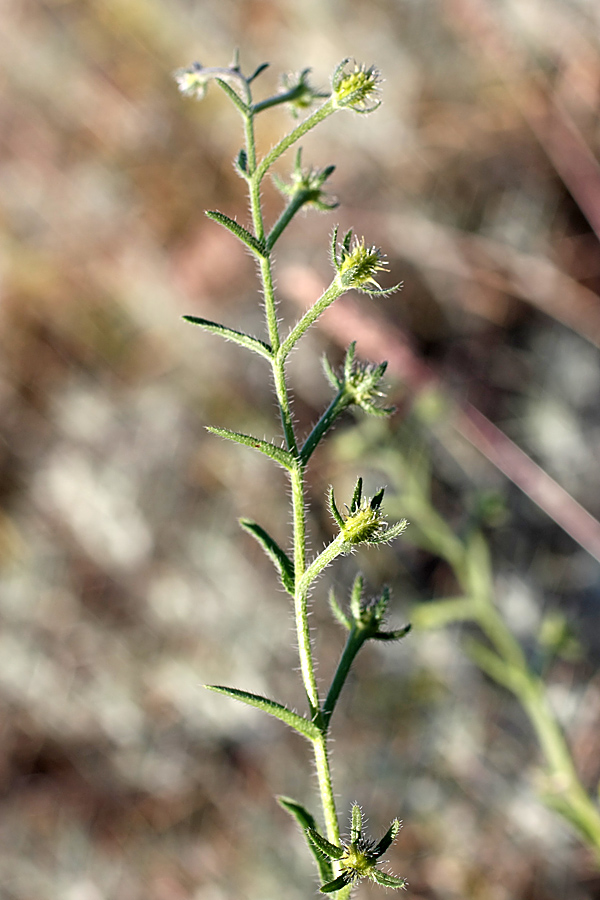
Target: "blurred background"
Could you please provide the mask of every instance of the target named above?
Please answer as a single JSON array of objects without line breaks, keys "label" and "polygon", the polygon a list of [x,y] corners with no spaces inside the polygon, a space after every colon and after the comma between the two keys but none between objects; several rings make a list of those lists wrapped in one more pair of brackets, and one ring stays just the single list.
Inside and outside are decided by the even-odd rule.
[{"label": "blurred background", "polygon": [[[600,8],[591,0],[107,0],[4,0],[2,5],[0,127],[0,343],[0,723],[0,895],[3,900],[246,900],[308,897],[317,886],[302,837],[272,796],[285,793],[316,807],[306,747],[276,721],[201,690],[201,683],[223,683],[263,692],[303,709],[289,606],[267,562],[236,521],[247,515],[289,540],[286,484],[265,460],[205,434],[206,423],[269,435],[278,434],[272,392],[263,363],[180,321],[187,312],[263,334],[252,263],[229,234],[203,215],[211,207],[245,220],[248,203],[231,163],[242,143],[238,116],[216,87],[201,104],[179,96],[171,72],[194,61],[227,66],[237,46],[246,73],[266,60],[273,65],[256,83],[256,97],[272,94],[282,73],[312,67],[312,82],[323,88],[344,56],[382,68],[384,106],[370,118],[341,114],[303,141],[305,164],[337,166],[330,183],[341,208],[297,219],[282,241],[277,260],[282,317],[289,323],[329,279],[328,238],[336,221],[383,247],[390,261],[389,284],[404,280],[404,291],[386,300],[345,298],[308,337],[289,365],[299,426],[308,429],[330,397],[318,359],[325,352],[336,365],[352,338],[362,358],[387,359],[397,415],[389,422],[347,419],[315,458],[310,477],[312,546],[320,548],[333,529],[322,498],[329,482],[345,498],[357,474],[399,493],[405,449],[431,463],[436,507],[459,528],[478,515],[493,550],[500,604],[525,645],[549,611],[565,615],[573,632],[570,650],[549,672],[551,696],[586,787],[594,793],[600,774],[600,408],[600,166]],[[588,854],[564,823],[540,805],[533,782],[540,755],[528,722],[514,701],[467,662],[457,630],[414,634],[401,645],[365,650],[335,716],[335,776],[341,811],[360,801],[377,836],[397,814],[405,827],[389,858],[394,872],[408,877],[412,897],[487,900],[583,900],[600,897],[600,880]],[[411,545],[407,540],[357,559],[374,589],[388,581],[394,590],[393,622],[403,624],[411,605],[448,592],[448,575],[437,558]],[[357,561],[342,560],[314,597],[322,682],[330,675],[344,639],[325,606],[327,585],[351,583]],[[284,109],[262,115],[258,140],[265,151],[293,123]],[[376,447],[397,453],[399,471],[378,468]],[[267,184],[264,204],[271,221],[279,209],[278,194]]]}]

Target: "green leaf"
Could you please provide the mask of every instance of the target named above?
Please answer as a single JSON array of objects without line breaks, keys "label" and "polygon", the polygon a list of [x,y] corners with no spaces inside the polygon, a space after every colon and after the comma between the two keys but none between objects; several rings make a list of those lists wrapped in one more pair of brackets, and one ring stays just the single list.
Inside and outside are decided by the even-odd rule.
[{"label": "green leaf", "polygon": [[369,877],[378,884],[385,887],[395,889],[401,889],[405,888],[407,883],[405,879],[385,873],[378,869],[374,869]]},{"label": "green leaf", "polygon": [[256,352],[271,361],[272,355],[270,345],[256,338],[223,325],[203,318],[191,315],[186,315],[182,318],[191,324],[196,325],[211,333],[218,334],[227,339]]},{"label": "green leaf", "polygon": [[308,827],[316,831],[316,823],[314,817],[300,804],[288,797],[281,796],[276,799],[284,809],[297,820],[304,832],[309,848],[317,863],[321,879],[324,882],[331,880],[333,876],[332,868],[328,858],[324,857],[309,837],[307,831]]},{"label": "green leaf", "polygon": [[327,857],[338,860],[343,856],[344,852],[343,848],[337,846],[331,843],[319,833],[317,829],[307,826],[307,834],[316,847]]},{"label": "green leaf", "polygon": [[343,611],[338,603],[334,590],[330,589],[329,598],[330,607],[335,617],[347,630],[351,630],[352,624],[350,620]]},{"label": "green leaf", "polygon": [[391,824],[389,829],[373,850],[373,854],[378,858],[384,854],[391,845],[400,831],[402,824],[399,819],[394,819]]},{"label": "green leaf", "polygon": [[288,593],[294,596],[295,590],[295,580],[294,565],[286,553],[268,533],[268,532],[255,522],[243,517],[240,521],[240,525],[254,537],[261,545],[277,569],[284,587]]},{"label": "green leaf", "polygon": [[313,815],[308,812],[304,806],[291,798],[284,796],[278,796],[277,800],[280,805],[297,820],[303,829],[309,827],[316,830],[316,822]]},{"label": "green leaf", "polygon": [[314,741],[321,735],[316,725],[281,704],[258,695],[232,688],[216,685],[204,685],[209,690],[223,694],[246,704],[262,710],[279,719],[310,740]]},{"label": "green leaf", "polygon": [[347,886],[350,882],[350,877],[344,873],[332,881],[321,886],[319,890],[323,893],[332,893],[340,890]]},{"label": "green leaf", "polygon": [[211,426],[206,426],[207,430],[211,433],[260,451],[265,455],[277,462],[289,471],[293,470],[294,466],[294,457],[286,450],[266,441],[241,433],[231,431],[227,429]]},{"label": "green leaf", "polygon": [[221,87],[244,117],[247,118],[250,111],[248,106],[236,92],[224,79],[216,78],[217,84]]},{"label": "green leaf", "polygon": [[259,257],[266,258],[268,254],[265,244],[259,240],[240,224],[226,215],[218,211],[209,210],[204,214],[209,218],[221,224],[230,231],[247,246]]}]

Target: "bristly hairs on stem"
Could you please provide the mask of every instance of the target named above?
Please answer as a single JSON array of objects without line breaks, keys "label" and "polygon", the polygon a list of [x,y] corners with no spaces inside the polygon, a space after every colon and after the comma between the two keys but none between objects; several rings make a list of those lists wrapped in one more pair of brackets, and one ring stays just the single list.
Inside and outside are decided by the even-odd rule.
[{"label": "bristly hairs on stem", "polygon": [[[405,880],[382,872],[378,861],[399,832],[400,822],[396,818],[378,844],[363,836],[363,819],[359,804],[352,805],[350,842],[342,844],[330,764],[329,730],[332,714],[356,654],[367,639],[395,641],[407,634],[410,626],[388,632],[381,628],[390,597],[388,588],[368,603],[362,599],[364,579],[357,576],[348,613],[343,612],[332,593],[332,609],[348,632],[347,643],[331,685],[323,699],[318,688],[308,598],[319,576],[330,563],[361,545],[377,546],[401,535],[407,524],[404,519],[390,526],[382,513],[383,487],[371,497],[363,497],[363,480],[359,477],[345,514],[339,511],[332,487],[329,493],[329,506],[339,532],[319,553],[312,553],[306,527],[307,503],[304,479],[309,459],[344,410],[353,405],[371,415],[391,415],[393,408],[380,405],[386,394],[381,384],[387,363],[372,364],[356,361],[356,342],[351,343],[339,376],[326,363],[325,372],[336,394],[308,436],[299,440],[286,371],[286,358],[309,329],[335,300],[351,289],[373,296],[387,296],[402,287],[382,288],[377,278],[389,269],[382,251],[347,231],[338,244],[338,227],[333,230],[331,257],[335,273],[331,284],[282,338],[273,271],[273,249],[299,211],[310,207],[327,213],[338,205],[323,189],[336,167],[304,166],[299,141],[307,133],[338,111],[372,114],[379,106],[381,77],[376,67],[343,60],[333,73],[330,93],[312,87],[308,68],[284,77],[278,92],[256,101],[252,95],[255,83],[268,64],[258,65],[248,77],[242,72],[237,51],[229,67],[208,67],[197,62],[174,73],[182,94],[202,100],[212,80],[229,99],[243,120],[245,144],[235,158],[235,169],[247,185],[251,225],[246,226],[220,211],[210,211],[206,214],[244,244],[256,259],[268,338],[264,340],[197,316],[185,316],[187,321],[259,355],[269,362],[281,424],[283,443],[213,426],[209,432],[260,452],[281,466],[288,478],[291,501],[292,553],[286,552],[262,525],[244,517],[240,524],[263,547],[293,605],[299,667],[308,705],[304,715],[275,700],[234,688],[212,685],[210,689],[263,711],[288,725],[312,745],[325,835],[311,812],[290,797],[279,800],[300,826],[319,870],[322,893],[337,893],[339,900],[346,900],[354,883],[364,877],[387,888],[404,888]],[[260,159],[255,145],[255,122],[263,112],[281,104],[302,119]],[[272,176],[285,202],[279,216],[269,229],[266,225],[261,196],[261,182],[276,162],[295,145],[296,155],[289,181]]]}]

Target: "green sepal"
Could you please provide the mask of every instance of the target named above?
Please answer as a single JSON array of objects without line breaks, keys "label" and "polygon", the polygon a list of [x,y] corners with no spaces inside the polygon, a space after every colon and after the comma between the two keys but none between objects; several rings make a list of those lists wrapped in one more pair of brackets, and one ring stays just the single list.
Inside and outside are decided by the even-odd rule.
[{"label": "green sepal", "polygon": [[204,685],[209,690],[223,694],[246,704],[262,710],[279,719],[305,737],[312,741],[318,740],[320,734],[319,729],[312,722],[289,709],[283,705],[262,696],[232,688],[216,685]]},{"label": "green sepal", "polygon": [[331,843],[319,833],[317,829],[310,826],[307,826],[306,830],[309,838],[313,842],[317,849],[327,857],[331,859],[339,860],[344,855],[344,849]]},{"label": "green sepal", "polygon": [[266,441],[241,433],[231,431],[227,429],[211,426],[205,426],[209,432],[221,437],[225,438],[257,450],[277,462],[286,469],[290,471],[294,469],[294,457],[286,450]]},{"label": "green sepal", "polygon": [[381,839],[373,850],[373,854],[378,858],[384,854],[391,845],[400,831],[402,824],[399,819],[394,819],[385,835]]},{"label": "green sepal", "polygon": [[357,842],[361,836],[362,830],[362,812],[359,804],[355,802],[352,806],[351,835],[351,841],[353,844]]},{"label": "green sepal", "polygon": [[333,589],[331,589],[329,595],[329,603],[333,614],[340,624],[344,626],[347,630],[351,630],[352,624],[350,620],[343,611],[338,602]]},{"label": "green sepal", "polygon": [[322,882],[326,882],[332,879],[333,873],[331,865],[328,858],[323,855],[309,837],[307,831],[308,828],[316,831],[316,823],[314,817],[302,805],[290,798],[282,796],[277,798],[280,805],[291,815],[295,818],[301,827],[305,835],[310,850],[316,860]]},{"label": "green sepal", "polygon": [[340,890],[350,884],[350,878],[345,872],[332,881],[321,886],[319,890],[323,893],[332,893]]},{"label": "green sepal", "polygon": [[245,228],[237,222],[221,212],[208,209],[205,213],[207,217],[221,224],[231,232],[255,253],[258,257],[267,258],[267,251],[265,243],[260,241]]},{"label": "green sepal", "polygon": [[390,642],[402,639],[404,637],[409,633],[412,627],[411,623],[408,624],[399,629],[391,631],[379,631],[372,636],[375,640],[386,641]]},{"label": "green sepal", "polygon": [[353,619],[356,623],[361,621],[362,607],[361,605],[364,580],[360,572],[355,578],[352,588],[351,594],[350,607]]},{"label": "green sepal", "polygon": [[389,288],[385,289],[373,289],[361,288],[361,292],[372,298],[377,297],[387,297],[391,295],[399,290],[402,290],[404,286],[404,282],[400,282]]},{"label": "green sepal", "polygon": [[344,521],[339,511],[335,501],[334,492],[333,486],[330,486],[328,498],[329,506],[331,512],[333,517],[338,525],[341,530],[344,525]]},{"label": "green sepal", "polygon": [[[361,505],[363,481],[362,476],[357,479],[350,507],[350,512],[351,514],[357,511]],[[374,504],[375,496],[370,504],[372,509],[375,509]],[[381,501],[380,499],[379,504],[380,506]]]},{"label": "green sepal", "polygon": [[402,889],[406,887],[407,883],[405,879],[388,874],[378,869],[374,869],[369,876],[370,879],[382,886],[393,889]]},{"label": "green sepal", "polygon": [[216,77],[216,82],[225,92],[240,112],[245,118],[248,117],[250,110],[248,106],[228,83],[223,79]]},{"label": "green sepal", "polygon": [[277,569],[279,573],[283,586],[290,595],[294,596],[295,588],[295,578],[294,565],[290,558],[274,539],[269,535],[267,531],[255,522],[246,518],[239,519],[241,527],[251,534],[261,545]]},{"label": "green sepal", "polygon": [[323,356],[322,360],[322,364],[325,375],[330,384],[336,391],[340,391],[343,385],[342,381],[336,374],[326,356]]},{"label": "green sepal", "polygon": [[379,510],[383,501],[385,490],[385,488],[381,488],[372,498],[370,502],[370,507],[374,510]]},{"label": "green sepal", "polygon": [[249,335],[203,318],[191,315],[186,315],[181,317],[187,322],[200,327],[211,333],[217,334],[228,340],[232,341],[263,356],[269,360],[273,359],[270,345],[260,340]]}]

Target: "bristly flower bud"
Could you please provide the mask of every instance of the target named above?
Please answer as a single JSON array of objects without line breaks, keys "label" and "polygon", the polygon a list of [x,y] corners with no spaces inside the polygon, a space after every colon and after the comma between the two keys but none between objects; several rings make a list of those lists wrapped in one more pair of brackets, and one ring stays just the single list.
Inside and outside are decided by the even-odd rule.
[{"label": "bristly flower bud", "polygon": [[296,154],[294,169],[291,179],[291,183],[287,184],[274,174],[273,181],[280,192],[291,199],[299,198],[303,206],[308,205],[323,211],[332,210],[338,206],[337,200],[328,196],[326,192],[322,190],[323,185],[335,170],[335,166],[331,165],[323,169],[312,168],[307,169],[302,167],[301,147]]},{"label": "bristly flower bud", "polygon": [[385,263],[385,258],[381,250],[375,246],[367,247],[364,238],[360,240],[353,238],[352,229],[345,233],[341,245],[337,245],[338,227],[333,231],[331,250],[332,261],[337,272],[336,280],[343,291],[354,289],[372,296],[384,296],[394,292],[403,285],[399,284],[389,289],[382,289],[375,279],[375,275],[381,271],[389,271]]},{"label": "bristly flower bud", "polygon": [[352,808],[351,839],[349,843],[338,846],[332,844],[310,825],[306,830],[310,840],[323,856],[337,861],[340,873],[334,880],[324,884],[320,888],[321,893],[334,893],[365,878],[385,887],[395,889],[405,888],[407,883],[405,879],[385,873],[379,867],[379,860],[391,845],[399,832],[402,824],[398,819],[394,819],[386,833],[378,843],[362,836],[362,811],[356,802]]},{"label": "bristly flower bud", "polygon": [[381,75],[374,65],[367,67],[353,62],[353,67],[348,70],[348,66],[352,61],[347,57],[336,69],[332,77],[333,97],[334,105],[340,108],[350,108],[359,113],[369,113],[378,108],[381,102],[378,97]]},{"label": "bristly flower bud", "polygon": [[332,514],[339,526],[345,544],[350,549],[362,543],[374,545],[387,543],[404,532],[408,524],[405,519],[390,527],[382,512],[381,507],[385,488],[380,489],[370,500],[362,497],[362,478],[358,478],[353,497],[346,517],[341,516],[336,504],[333,489],[330,489],[329,501]]},{"label": "bristly flower bud", "polygon": [[382,407],[375,405],[379,400],[385,397],[385,392],[381,390],[381,381],[387,368],[387,362],[376,364],[355,361],[355,354],[356,342],[352,342],[348,349],[344,363],[344,388],[352,403],[360,407],[368,414],[379,416],[388,416],[394,412],[394,407]]}]

